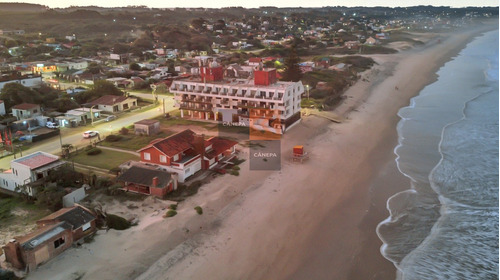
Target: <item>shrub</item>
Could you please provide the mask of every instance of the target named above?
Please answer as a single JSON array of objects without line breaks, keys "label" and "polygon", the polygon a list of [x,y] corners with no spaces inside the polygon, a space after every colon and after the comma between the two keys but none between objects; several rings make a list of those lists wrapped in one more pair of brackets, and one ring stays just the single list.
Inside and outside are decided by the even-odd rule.
[{"label": "shrub", "polygon": [[170,204],[168,208],[172,210],[176,210],[177,208],[177,204]]},{"label": "shrub", "polygon": [[178,213],[174,210],[170,209],[170,211],[169,209],[163,217],[164,217],[164,218],[176,216],[175,215]]},{"label": "shrub", "polygon": [[202,215],[203,213],[203,211],[201,207],[199,206],[198,206],[194,207],[194,208],[199,215]]},{"label": "shrub", "polygon": [[123,137],[120,135],[108,135],[105,139],[106,142],[115,142],[120,141]]},{"label": "shrub", "polygon": [[121,135],[127,135],[129,133],[129,129],[125,128],[127,127],[122,127],[119,132]]},{"label": "shrub", "polygon": [[240,167],[236,165],[232,167],[233,170],[238,171],[240,170]]},{"label": "shrub", "polygon": [[88,155],[97,155],[103,152],[102,151],[102,150],[98,148],[93,148],[89,150],[85,153]]},{"label": "shrub", "polygon": [[85,151],[88,151],[94,148],[93,145],[89,144],[91,145],[87,145],[85,148]]},{"label": "shrub", "polygon": [[121,170],[121,168],[119,167],[114,167],[110,169],[109,172],[113,174],[118,175],[118,174]]},{"label": "shrub", "polygon": [[95,180],[95,187],[99,189],[104,188],[105,188],[109,187],[112,183],[109,179],[105,178],[102,178],[100,177]]},{"label": "shrub", "polygon": [[106,193],[106,194],[111,196],[117,194],[121,190],[123,186],[122,185],[117,183],[117,184],[112,185],[107,188]]},{"label": "shrub", "polygon": [[230,173],[230,174],[235,176],[239,176],[239,172],[236,170],[232,170]]},{"label": "shrub", "polygon": [[110,228],[118,230],[123,230],[127,229],[131,226],[130,222],[125,219],[122,217],[112,214],[107,214],[106,219],[107,226]]}]

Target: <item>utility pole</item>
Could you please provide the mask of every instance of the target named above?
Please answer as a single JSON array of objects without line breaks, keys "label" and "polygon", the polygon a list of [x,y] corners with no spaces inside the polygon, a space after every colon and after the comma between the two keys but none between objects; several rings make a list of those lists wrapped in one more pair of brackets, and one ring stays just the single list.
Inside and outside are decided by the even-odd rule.
[{"label": "utility pole", "polygon": [[61,151],[61,155],[63,155],[63,146],[61,132],[59,129],[59,136]]}]

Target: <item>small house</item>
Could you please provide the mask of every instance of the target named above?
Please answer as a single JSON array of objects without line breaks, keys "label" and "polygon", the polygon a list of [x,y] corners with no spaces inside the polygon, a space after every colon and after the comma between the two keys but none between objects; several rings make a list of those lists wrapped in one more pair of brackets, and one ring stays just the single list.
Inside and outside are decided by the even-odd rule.
[{"label": "small house", "polygon": [[148,135],[148,136],[156,134],[160,131],[160,124],[159,120],[147,119],[145,119],[134,123],[134,130],[135,134],[144,135]]},{"label": "small house", "polygon": [[125,191],[127,191],[149,195],[153,195],[162,198],[168,193],[177,189],[177,183],[176,176],[166,171],[153,167],[142,164],[138,164],[132,166],[121,173],[116,180],[122,184]]},{"label": "small house", "polygon": [[87,105],[92,106],[97,106],[98,109],[103,111],[115,113],[113,112],[119,112],[130,109],[133,107],[137,106],[137,99],[132,97],[121,96],[111,95],[105,95],[101,97],[87,104]]},{"label": "small house", "polygon": [[346,41],[343,45],[349,49],[357,49],[359,47],[360,43],[359,41]]},{"label": "small house", "polygon": [[370,36],[367,40],[366,38],[365,44],[368,45],[374,45],[378,43],[378,42],[375,38],[371,37]]},{"label": "small house", "polygon": [[96,232],[96,216],[87,208],[78,205],[70,208],[63,208],[56,212],[37,221],[37,228],[29,234],[11,239],[3,248],[6,261],[16,268],[31,271],[35,270],[37,266],[46,262],[58,255],[85,237]]},{"label": "small house", "polygon": [[21,103],[23,104],[19,104],[12,107],[12,115],[18,120],[26,119],[31,118],[35,116],[41,115],[41,110],[40,105],[36,104],[26,103]]},{"label": "small house", "polygon": [[60,160],[58,156],[39,151],[20,158],[12,160],[10,164],[11,169],[5,171],[0,174],[0,188],[14,192],[20,192],[20,187],[25,186],[26,193],[30,196],[34,196],[37,192],[32,188],[31,184],[48,176],[51,170],[57,169],[65,164],[65,162]]}]

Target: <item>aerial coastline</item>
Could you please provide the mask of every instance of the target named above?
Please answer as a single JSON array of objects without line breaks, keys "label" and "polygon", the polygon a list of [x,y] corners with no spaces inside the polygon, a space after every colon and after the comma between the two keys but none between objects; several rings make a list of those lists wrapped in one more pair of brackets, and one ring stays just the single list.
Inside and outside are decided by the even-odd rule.
[{"label": "aerial coastline", "polygon": [[498,276],[498,219],[497,196],[490,193],[498,191],[498,121],[489,117],[498,113],[498,7],[449,7],[445,6],[281,8],[270,6],[255,8],[156,8],[147,6],[99,7],[88,2],[62,9],[27,3],[0,3],[0,279],[16,279],[333,279],[430,279],[447,279],[462,275],[479,280]]},{"label": "aerial coastline", "polygon": [[[104,235],[98,235],[93,242],[66,253],[64,257],[59,257],[30,274],[28,279],[63,279],[74,273],[82,273],[83,279],[203,279],[208,275],[214,279],[302,279],[307,276],[317,279],[329,279],[333,273],[338,279],[359,279],[364,278],[385,279],[395,276],[395,269],[389,261],[374,255],[381,243],[373,230],[366,230],[365,225],[374,225],[385,218],[385,201],[389,195],[399,191],[405,179],[395,171],[393,148],[397,142],[395,126],[398,121],[397,111],[402,107],[426,85],[435,80],[435,72],[478,34],[496,26],[480,26],[446,34],[440,33],[438,38],[428,37],[424,45],[397,54],[372,56],[378,64],[375,68],[362,74],[365,80],[361,79],[345,93],[346,101],[335,109],[334,113],[346,120],[340,124],[333,124],[324,119],[313,116],[307,117],[282,138],[282,150],[289,150],[299,142],[308,147],[311,158],[304,166],[291,163],[287,154],[282,157],[283,167],[281,171],[242,172],[240,176],[217,178],[200,189],[199,195],[186,199],[178,209],[178,219],[166,221],[159,216],[145,218],[135,227],[124,233],[111,230]],[[200,204],[207,212],[202,217],[186,210]],[[89,268],[83,271],[70,265],[76,261]],[[379,186],[381,180],[394,185]],[[248,169],[248,161],[241,165],[242,169]],[[392,179],[381,179],[388,174]],[[388,195],[379,197],[380,192]]]}]

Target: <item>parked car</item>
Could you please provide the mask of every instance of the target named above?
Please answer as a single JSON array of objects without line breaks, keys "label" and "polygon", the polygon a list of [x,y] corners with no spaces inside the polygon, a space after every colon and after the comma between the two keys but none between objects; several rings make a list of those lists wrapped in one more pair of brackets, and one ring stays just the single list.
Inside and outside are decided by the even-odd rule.
[{"label": "parked car", "polygon": [[89,138],[97,136],[99,133],[98,131],[94,131],[90,130],[91,131],[86,131],[83,133],[83,137],[85,138]]},{"label": "parked car", "polygon": [[55,129],[60,127],[59,126],[57,123],[53,122],[47,122],[46,125],[47,128]]},{"label": "parked car", "polygon": [[107,117],[106,120],[108,122],[116,119],[116,116],[115,115],[111,115]]}]

